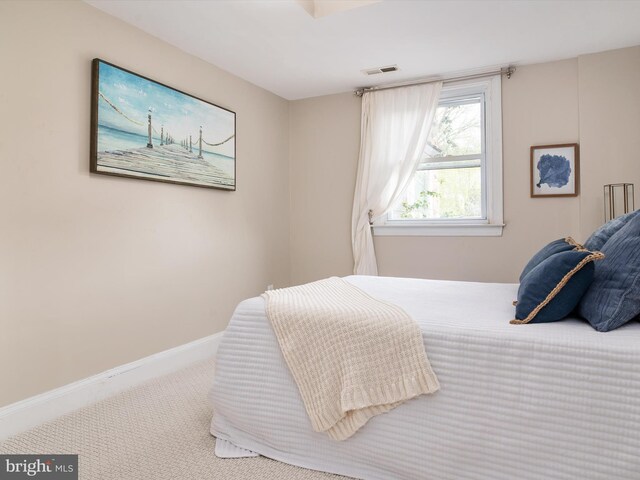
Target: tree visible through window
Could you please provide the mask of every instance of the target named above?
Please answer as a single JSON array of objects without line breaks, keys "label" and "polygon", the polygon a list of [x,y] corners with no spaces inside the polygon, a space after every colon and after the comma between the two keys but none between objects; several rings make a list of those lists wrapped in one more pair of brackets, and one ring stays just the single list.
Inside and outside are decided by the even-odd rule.
[{"label": "tree visible through window", "polygon": [[486,212],[484,194],[484,160],[485,156],[484,139],[484,94],[469,96],[444,98],[438,107],[424,156],[412,181],[403,198],[392,210],[388,216],[389,220],[436,220],[459,219],[486,219]]},{"label": "tree visible through window", "polygon": [[501,75],[492,75],[487,77],[444,83],[425,150],[415,173],[404,195],[391,210],[384,215],[374,219],[373,227],[375,235],[404,236],[500,236],[504,227],[503,212]]}]

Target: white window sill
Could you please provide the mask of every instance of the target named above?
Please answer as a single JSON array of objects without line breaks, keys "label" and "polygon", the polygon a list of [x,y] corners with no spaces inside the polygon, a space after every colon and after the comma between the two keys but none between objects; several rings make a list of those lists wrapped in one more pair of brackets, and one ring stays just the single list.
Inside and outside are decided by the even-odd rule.
[{"label": "white window sill", "polygon": [[436,224],[432,224],[428,225],[424,224],[419,225],[401,224],[397,225],[387,224],[373,225],[373,234],[376,236],[502,236],[504,224],[463,224],[459,223],[450,225]]}]

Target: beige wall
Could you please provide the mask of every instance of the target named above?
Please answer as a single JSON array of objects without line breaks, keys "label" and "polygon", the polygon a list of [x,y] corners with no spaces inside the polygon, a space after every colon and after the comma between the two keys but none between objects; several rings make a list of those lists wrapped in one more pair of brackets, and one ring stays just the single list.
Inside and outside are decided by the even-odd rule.
[{"label": "beige wall", "polygon": [[293,285],[334,275],[343,276],[352,274],[353,262],[351,247],[351,212],[360,138],[360,99],[351,93],[346,93],[291,102],[290,115],[290,133],[291,223],[291,277]]},{"label": "beige wall", "polygon": [[[261,293],[269,282],[281,286],[289,284],[288,102],[181,51],[81,2],[1,2],[0,7],[0,56],[3,66],[0,78],[0,336],[0,406],[168,348],[223,330],[238,300]],[[89,174],[90,66],[93,57],[99,57],[237,112],[237,192],[230,192]]]},{"label": "beige wall", "polygon": [[[602,189],[604,184],[626,182],[634,183],[636,189],[640,189],[640,46],[579,57],[580,134],[581,139],[582,165],[581,179],[583,187],[581,198],[581,228],[583,236],[587,236],[601,221],[603,213],[603,194]],[[640,200],[640,190],[636,194],[636,201]],[[636,203],[636,207],[640,209],[640,204]]]},{"label": "beige wall", "polygon": [[[569,235],[583,241],[602,220],[602,184],[615,181],[632,181],[640,188],[640,172],[637,153],[640,147],[640,46],[556,62],[519,67],[512,79],[503,81],[503,140],[505,229],[502,237],[375,237],[375,242],[380,275],[503,282],[515,282],[526,260],[547,241]],[[359,141],[359,101],[349,94],[292,101],[290,121],[292,206],[291,245],[293,254],[291,276],[294,284],[352,272],[350,219]],[[529,198],[530,146],[574,142],[581,144],[581,195],[576,198]],[[327,168],[319,167],[320,161],[327,162]]]}]

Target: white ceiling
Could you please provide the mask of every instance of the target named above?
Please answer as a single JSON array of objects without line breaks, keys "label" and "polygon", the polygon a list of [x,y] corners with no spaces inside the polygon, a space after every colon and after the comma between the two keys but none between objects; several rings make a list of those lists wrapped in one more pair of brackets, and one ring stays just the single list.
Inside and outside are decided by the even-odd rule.
[{"label": "white ceiling", "polygon": [[[217,66],[287,99],[297,99],[347,91],[358,87],[511,64],[527,64],[574,57],[578,55],[640,44],[640,0],[571,1],[517,0],[489,1],[387,0],[314,18],[295,0],[84,0],[92,5]],[[368,77],[360,70],[397,64],[401,71]]]}]

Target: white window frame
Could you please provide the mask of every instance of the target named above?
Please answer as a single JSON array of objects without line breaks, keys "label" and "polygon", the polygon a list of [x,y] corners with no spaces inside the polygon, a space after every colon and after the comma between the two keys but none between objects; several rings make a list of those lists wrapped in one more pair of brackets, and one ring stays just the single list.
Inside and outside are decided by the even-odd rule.
[{"label": "white window frame", "polygon": [[440,103],[444,104],[449,100],[464,96],[481,95],[485,98],[481,109],[485,117],[483,142],[485,146],[484,151],[482,175],[483,198],[482,203],[483,219],[439,219],[435,220],[415,219],[390,219],[387,214],[373,220],[373,234],[379,236],[501,236],[504,227],[503,216],[502,135],[501,82],[501,75],[496,75],[484,78],[446,83],[442,89]]}]

